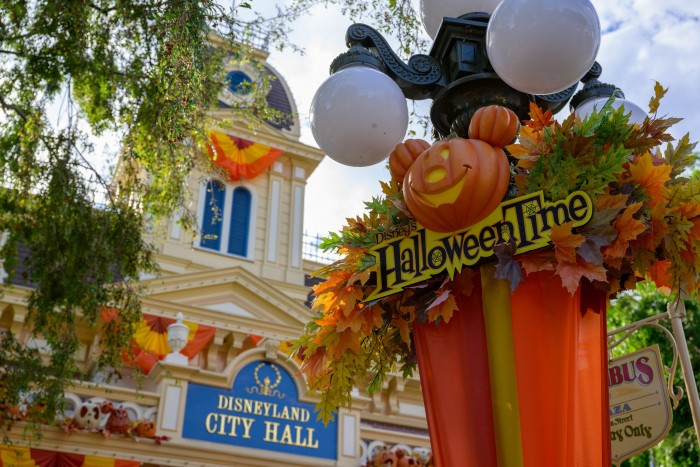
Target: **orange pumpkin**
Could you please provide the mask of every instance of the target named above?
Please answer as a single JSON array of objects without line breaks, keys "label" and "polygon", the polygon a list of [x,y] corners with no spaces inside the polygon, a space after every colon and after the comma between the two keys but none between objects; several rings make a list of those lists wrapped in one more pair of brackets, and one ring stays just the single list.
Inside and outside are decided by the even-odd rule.
[{"label": "orange pumpkin", "polygon": [[431,231],[448,232],[464,229],[489,215],[501,202],[507,190],[509,182],[509,166],[507,158],[502,150],[482,141],[473,139],[454,138],[437,142],[420,156],[409,169],[404,179],[403,189],[406,205],[419,223]]},{"label": "orange pumpkin", "polygon": [[502,148],[512,143],[518,134],[520,123],[516,114],[511,109],[496,105],[491,105],[478,109],[471,119],[468,132],[470,138],[481,140],[497,147]]},{"label": "orange pumpkin", "polygon": [[389,159],[389,168],[392,179],[402,183],[407,171],[418,156],[430,147],[429,143],[420,139],[408,139],[402,143],[399,143],[390,154]]}]

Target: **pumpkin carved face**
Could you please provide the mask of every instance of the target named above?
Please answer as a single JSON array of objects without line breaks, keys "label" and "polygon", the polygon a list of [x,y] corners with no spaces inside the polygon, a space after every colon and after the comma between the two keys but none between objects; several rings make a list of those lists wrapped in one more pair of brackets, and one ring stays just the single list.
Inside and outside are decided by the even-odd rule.
[{"label": "pumpkin carved face", "polygon": [[392,179],[402,183],[407,171],[419,155],[429,148],[430,144],[423,140],[419,139],[409,139],[398,144],[390,154],[389,159],[389,168]]},{"label": "pumpkin carved face", "polygon": [[403,187],[405,203],[418,222],[431,231],[448,232],[464,229],[489,215],[501,202],[507,190],[510,176],[507,158],[502,150],[480,140],[456,138],[439,141],[418,157],[406,174]]}]

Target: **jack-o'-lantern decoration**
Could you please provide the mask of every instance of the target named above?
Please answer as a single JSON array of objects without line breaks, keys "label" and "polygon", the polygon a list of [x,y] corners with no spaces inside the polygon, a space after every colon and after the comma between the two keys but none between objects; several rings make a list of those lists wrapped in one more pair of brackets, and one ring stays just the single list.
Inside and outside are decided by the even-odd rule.
[{"label": "jack-o'-lantern decoration", "polygon": [[409,139],[398,144],[390,154],[389,159],[389,168],[392,179],[402,183],[406,173],[417,157],[430,147],[429,143],[420,139]]},{"label": "jack-o'-lantern decoration", "polygon": [[101,418],[101,414],[100,407],[95,403],[87,401],[80,404],[75,411],[73,420],[77,428],[91,431],[97,429],[99,426]]},{"label": "jack-o'-lantern decoration", "polygon": [[501,202],[508,188],[510,174],[507,157],[501,149],[479,140],[458,138],[438,141],[420,156],[409,169],[404,179],[403,191],[406,205],[417,221],[429,230],[441,232],[449,232],[464,229],[489,215]]},{"label": "jack-o'-lantern decoration", "polygon": [[376,453],[374,460],[374,467],[395,467],[397,463],[398,458],[396,452],[392,449],[387,447]]},{"label": "jack-o'-lantern decoration", "polygon": [[520,125],[518,117],[512,110],[498,105],[491,105],[478,109],[471,119],[468,131],[470,138],[481,140],[499,148],[502,148],[512,143],[517,136]]},{"label": "jack-o'-lantern decoration", "polygon": [[156,434],[156,429],[155,422],[151,419],[141,420],[135,427],[134,430],[137,436],[148,438],[155,438]]},{"label": "jack-o'-lantern decoration", "polygon": [[406,454],[404,450],[398,450],[397,455],[397,459],[396,467],[423,467],[423,464],[421,460],[415,456]]}]

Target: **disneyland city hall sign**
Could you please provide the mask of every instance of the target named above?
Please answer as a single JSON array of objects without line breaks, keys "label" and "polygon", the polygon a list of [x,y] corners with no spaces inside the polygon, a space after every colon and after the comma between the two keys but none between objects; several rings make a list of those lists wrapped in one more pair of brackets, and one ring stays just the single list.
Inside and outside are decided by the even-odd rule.
[{"label": "disneyland city hall sign", "polygon": [[191,383],[188,387],[182,437],[192,439],[285,453],[329,459],[337,459],[337,421],[332,421],[326,426],[315,418],[314,403],[300,402],[296,384],[290,374],[278,364],[267,361],[255,361],[243,367],[236,376],[230,390]]},{"label": "disneyland city hall sign", "polygon": [[370,251],[375,258],[377,266],[377,288],[367,299],[373,300],[399,292],[405,287],[431,278],[446,270],[451,278],[465,266],[471,266],[495,254],[494,246],[515,242],[516,254],[523,253],[549,245],[552,226],[572,222],[575,227],[586,225],[593,213],[593,206],[588,194],[580,191],[571,193],[566,199],[554,202],[546,202],[542,191],[503,202],[487,217],[464,230],[451,233],[434,232],[423,228],[414,222],[395,232],[377,234],[377,243]]}]

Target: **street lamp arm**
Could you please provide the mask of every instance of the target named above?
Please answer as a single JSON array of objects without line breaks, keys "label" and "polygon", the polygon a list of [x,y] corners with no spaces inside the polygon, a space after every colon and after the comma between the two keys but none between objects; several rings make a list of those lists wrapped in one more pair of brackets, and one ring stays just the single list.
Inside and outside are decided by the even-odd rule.
[{"label": "street lamp arm", "polygon": [[443,86],[442,81],[443,74],[439,61],[427,55],[419,54],[412,56],[406,64],[395,54],[384,37],[377,31],[371,27],[364,24],[353,24],[348,29],[346,35],[346,43],[349,48],[358,45],[372,49],[380,59],[385,68],[385,72],[398,84],[406,98],[416,100],[431,98],[435,91]]}]

